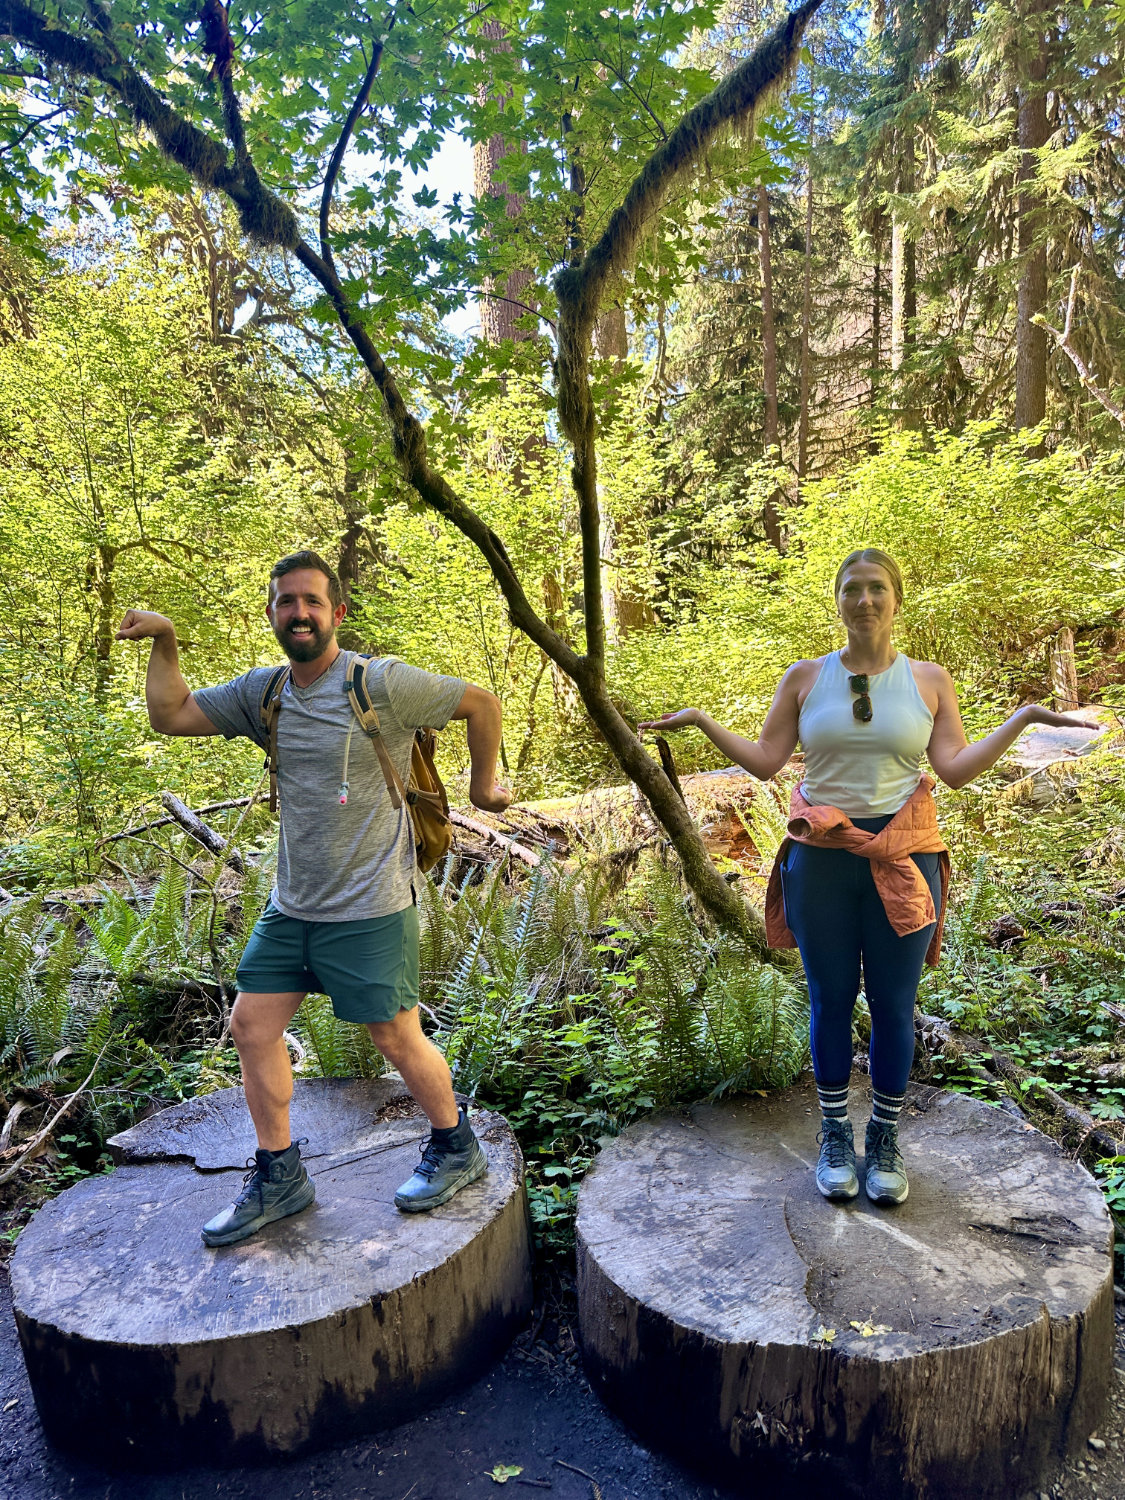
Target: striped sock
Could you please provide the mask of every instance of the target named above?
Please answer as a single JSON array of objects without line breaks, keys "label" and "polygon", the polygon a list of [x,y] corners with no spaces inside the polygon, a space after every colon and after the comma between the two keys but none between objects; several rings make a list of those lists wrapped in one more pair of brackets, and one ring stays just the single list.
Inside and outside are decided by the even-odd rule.
[{"label": "striped sock", "polygon": [[849,1081],[836,1085],[823,1084],[817,1081],[817,1092],[823,1118],[846,1120],[849,1088]]},{"label": "striped sock", "polygon": [[872,1120],[876,1123],[890,1125],[896,1125],[905,1100],[905,1093],[892,1094],[875,1088],[873,1092],[873,1101]]}]

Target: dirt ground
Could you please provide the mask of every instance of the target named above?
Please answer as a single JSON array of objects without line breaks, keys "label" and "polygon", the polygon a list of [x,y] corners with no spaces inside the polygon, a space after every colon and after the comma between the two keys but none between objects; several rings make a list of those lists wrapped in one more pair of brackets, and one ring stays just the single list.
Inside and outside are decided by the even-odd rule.
[{"label": "dirt ground", "polygon": [[[198,1469],[153,1475],[110,1473],[49,1449],[40,1428],[17,1341],[6,1278],[0,1272],[0,1500],[203,1500],[221,1494],[225,1500],[469,1500],[549,1494],[556,1500],[735,1500],[736,1491],[716,1487],[641,1446],[603,1407],[584,1378],[573,1341],[573,1289],[554,1281],[541,1289],[531,1323],[502,1360],[470,1389],[391,1431],[275,1467],[228,1470]],[[1125,1500],[1125,1303],[1118,1302],[1117,1376],[1109,1405],[1092,1446],[1025,1498],[1036,1500]],[[497,1465],[521,1466],[503,1490],[489,1475]]]}]

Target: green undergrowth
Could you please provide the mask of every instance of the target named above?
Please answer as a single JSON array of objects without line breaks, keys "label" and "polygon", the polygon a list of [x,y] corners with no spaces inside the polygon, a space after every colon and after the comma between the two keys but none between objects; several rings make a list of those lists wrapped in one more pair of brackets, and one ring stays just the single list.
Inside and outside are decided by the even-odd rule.
[{"label": "green undergrowth", "polygon": [[[622,886],[610,860],[541,865],[533,873],[499,868],[422,883],[421,988],[424,1024],[450,1062],[457,1089],[509,1118],[525,1155],[534,1224],[541,1250],[562,1255],[571,1245],[577,1187],[599,1147],[651,1109],[788,1084],[807,1063],[807,1004],[799,969],[762,962],[741,940],[714,929],[685,891],[674,864],[651,852]],[[273,879],[268,859],[254,864],[235,891],[185,869],[187,851],[171,847],[160,874],[116,880],[96,905],[49,908],[37,900],[13,903],[0,917],[0,1122],[11,1122],[0,1169],[33,1138],[73,1089],[87,1085],[78,1106],[4,1190],[10,1236],[36,1201],[91,1172],[108,1169],[106,1138],[151,1110],[238,1082],[238,1064],[225,1027],[237,958]],[[1036,810],[996,780],[942,801],[955,871],[941,965],[923,976],[919,1008],[1004,1051],[1024,1071],[1024,1084],[1005,1086],[1044,1130],[1054,1128],[1041,1091],[1048,1086],[1125,1138],[1125,771],[1118,755],[1105,753],[1068,767],[1049,806]],[[290,1030],[297,1070],[303,1076],[373,1076],[384,1066],[363,1028],[339,1023],[324,996],[307,999]],[[916,1077],[996,1103],[997,1087],[956,1059],[919,1050]],[[1085,1151],[1119,1223],[1125,1224],[1125,1149],[1111,1157]]]},{"label": "green undergrowth", "polygon": [[[525,1153],[534,1226],[543,1249],[562,1252],[571,1242],[577,1185],[599,1146],[647,1110],[708,1096],[784,1085],[795,1078],[806,1061],[807,1008],[797,973],[760,962],[746,944],[701,920],[675,869],[654,855],[618,890],[599,861],[565,869],[546,860],[531,876],[514,876],[506,867],[421,885],[421,996],[425,1026],[448,1057],[457,1089],[508,1116]],[[0,1110],[23,1105],[8,1145],[26,1143],[73,1089],[86,1085],[79,1108],[17,1180],[22,1194],[8,1199],[18,1210],[92,1171],[109,1169],[106,1138],[151,1110],[238,1082],[237,1057],[226,1038],[225,1021],[238,956],[268,891],[270,872],[252,868],[237,896],[223,896],[172,856],[155,882],[136,879],[106,890],[98,905],[49,910],[36,899],[14,904],[0,919]],[[364,1028],[337,1022],[325,996],[309,996],[290,1029],[297,1072],[304,1076],[374,1076],[384,1067]]]},{"label": "green undergrowth", "polygon": [[[1042,1095],[1046,1087],[1086,1112],[1114,1137],[1125,1136],[1125,760],[1113,747],[1040,775],[1037,787],[1053,800],[1038,809],[1022,797],[1027,787],[1009,787],[997,778],[942,801],[943,826],[953,854],[954,878],[941,964],[923,976],[918,1007],[1002,1051],[1023,1071],[1022,1083],[1003,1086],[1032,1119],[1047,1132],[1058,1127]],[[996,1103],[998,1090],[954,1058],[925,1058],[920,1049],[915,1072],[931,1082]],[[1125,1154],[1101,1158],[1088,1145],[1081,1154],[1103,1186],[1117,1226],[1119,1256],[1125,1255]]]}]

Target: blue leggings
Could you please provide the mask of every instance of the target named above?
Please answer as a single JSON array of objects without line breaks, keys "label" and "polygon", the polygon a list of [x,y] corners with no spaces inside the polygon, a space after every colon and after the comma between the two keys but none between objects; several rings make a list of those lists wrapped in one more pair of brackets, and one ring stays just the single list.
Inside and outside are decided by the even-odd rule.
[{"label": "blue leggings", "polygon": [[[903,937],[894,933],[872,877],[870,860],[847,851],[793,843],[781,871],[787,925],[795,937],[807,976],[811,1008],[811,1047],[815,1078],[821,1085],[841,1085],[849,1078],[852,1064],[852,1015],[860,986],[861,967],[871,1022],[870,1064],[873,1088],[894,1096],[905,1090],[914,1054],[914,1010],[916,991],[935,924]],[[940,856],[936,854],[911,855],[930,887],[936,911],[941,903]],[[890,819],[851,819],[861,829],[877,833]]]}]

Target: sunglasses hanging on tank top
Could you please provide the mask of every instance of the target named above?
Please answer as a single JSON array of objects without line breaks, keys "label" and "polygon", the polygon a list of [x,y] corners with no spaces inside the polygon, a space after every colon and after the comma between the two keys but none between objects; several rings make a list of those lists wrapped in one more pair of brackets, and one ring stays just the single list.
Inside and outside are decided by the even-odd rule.
[{"label": "sunglasses hanging on tank top", "polygon": [[867,673],[850,675],[848,680],[850,689],[853,693],[858,695],[852,705],[853,716],[858,721],[865,723],[871,722],[872,716],[872,706],[869,694],[869,678]]}]

